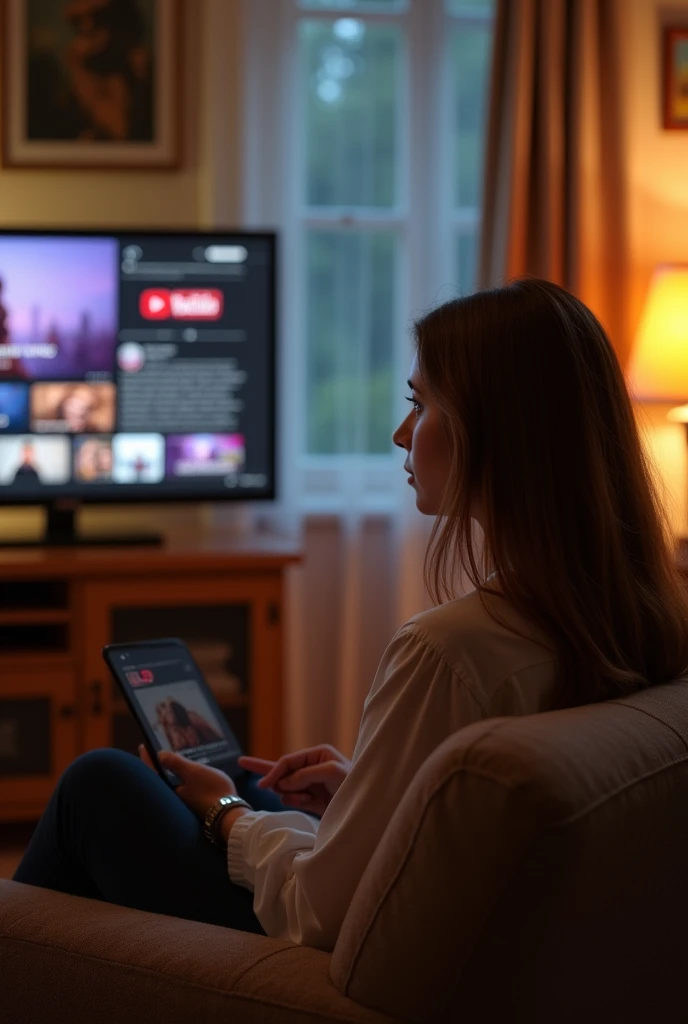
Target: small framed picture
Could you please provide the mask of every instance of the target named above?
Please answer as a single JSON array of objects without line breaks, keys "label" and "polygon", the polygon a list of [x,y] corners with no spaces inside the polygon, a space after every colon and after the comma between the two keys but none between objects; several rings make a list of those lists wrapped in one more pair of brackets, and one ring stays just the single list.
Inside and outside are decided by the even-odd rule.
[{"label": "small framed picture", "polygon": [[16,168],[46,168],[169,169],[179,166],[180,140],[180,6],[178,0],[4,0],[2,6],[3,124],[2,157],[4,166]]},{"label": "small framed picture", "polygon": [[682,27],[668,27],[664,29],[663,42],[664,86],[663,93],[663,123],[665,129],[681,129],[688,130],[688,26]]}]

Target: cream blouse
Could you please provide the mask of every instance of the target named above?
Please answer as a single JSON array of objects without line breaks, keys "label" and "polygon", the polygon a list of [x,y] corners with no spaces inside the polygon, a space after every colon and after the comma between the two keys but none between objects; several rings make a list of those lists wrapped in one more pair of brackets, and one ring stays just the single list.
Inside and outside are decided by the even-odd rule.
[{"label": "cream blouse", "polygon": [[319,821],[299,811],[247,812],[236,820],[229,837],[227,856],[230,879],[254,892],[254,910],[267,935],[331,951],[360,878],[409,784],[426,758],[453,732],[473,722],[495,716],[530,714],[552,708],[556,687],[554,657],[543,645],[544,637],[518,617],[503,598],[483,594],[484,603],[531,638],[518,637],[489,617],[477,591],[414,616],[396,633],[383,656],[365,704],[350,772]]}]

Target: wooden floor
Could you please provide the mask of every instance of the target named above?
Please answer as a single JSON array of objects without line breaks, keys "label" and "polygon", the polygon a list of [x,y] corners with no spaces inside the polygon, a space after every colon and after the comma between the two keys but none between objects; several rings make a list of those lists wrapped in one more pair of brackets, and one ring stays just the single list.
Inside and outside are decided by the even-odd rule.
[{"label": "wooden floor", "polygon": [[23,824],[12,824],[0,823],[0,878],[10,878],[13,874],[16,867],[21,859],[24,850],[35,827],[35,823]]}]

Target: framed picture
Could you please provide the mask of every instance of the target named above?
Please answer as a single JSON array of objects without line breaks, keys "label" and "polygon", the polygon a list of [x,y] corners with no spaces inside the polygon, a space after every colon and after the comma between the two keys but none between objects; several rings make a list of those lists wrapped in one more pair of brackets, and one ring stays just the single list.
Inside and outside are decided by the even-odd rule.
[{"label": "framed picture", "polygon": [[664,129],[688,129],[688,27],[668,27],[664,29],[663,50],[664,80],[663,113]]},{"label": "framed picture", "polygon": [[6,0],[2,3],[3,127],[2,164],[15,168],[58,168],[157,169],[178,167],[180,147],[180,5],[178,0]]}]

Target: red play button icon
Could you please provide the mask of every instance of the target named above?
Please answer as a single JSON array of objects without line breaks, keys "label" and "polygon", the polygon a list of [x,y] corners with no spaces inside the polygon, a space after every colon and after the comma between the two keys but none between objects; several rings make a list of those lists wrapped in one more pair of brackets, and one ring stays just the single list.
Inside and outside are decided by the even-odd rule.
[{"label": "red play button icon", "polygon": [[160,319],[167,319],[171,317],[170,290],[163,288],[154,288],[145,290],[141,294],[139,300],[139,310],[142,317],[149,320]]}]

